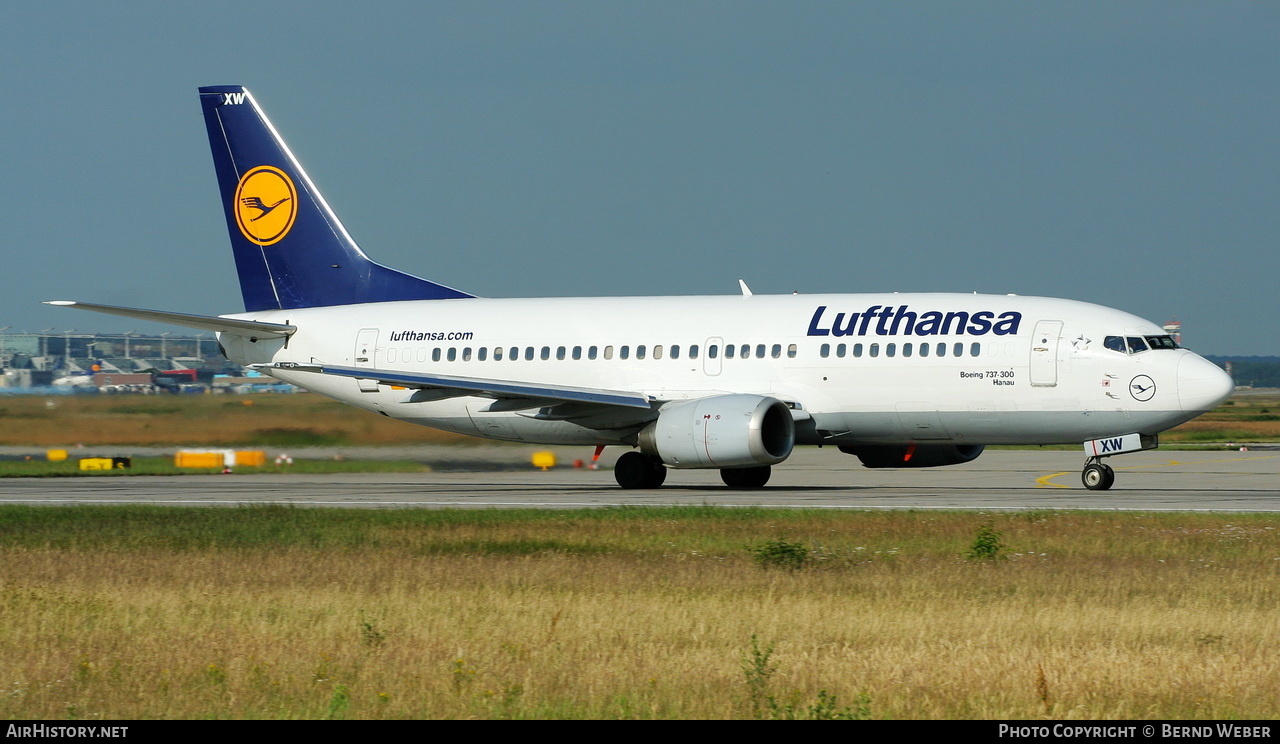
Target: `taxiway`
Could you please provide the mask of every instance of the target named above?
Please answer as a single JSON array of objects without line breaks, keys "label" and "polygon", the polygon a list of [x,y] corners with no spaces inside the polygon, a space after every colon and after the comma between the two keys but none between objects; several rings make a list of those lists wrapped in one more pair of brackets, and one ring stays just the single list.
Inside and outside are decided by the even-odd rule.
[{"label": "taxiway", "polygon": [[1082,453],[1059,451],[993,451],[966,465],[942,468],[870,470],[832,448],[800,450],[777,468],[768,487],[758,490],[731,490],[722,485],[715,471],[672,471],[663,489],[625,492],[615,485],[607,456],[600,471],[559,467],[544,472],[532,469],[522,448],[496,448],[497,458],[473,450],[465,458],[441,459],[441,471],[421,474],[348,474],[326,475],[252,474],[132,477],[18,478],[0,480],[0,504],[137,503],[222,506],[257,504],[377,508],[555,508],[677,504],[840,509],[961,509],[972,510],[1073,509],[1280,512],[1280,450],[1193,452],[1162,450],[1125,455],[1110,461],[1117,473],[1116,487],[1106,492],[1087,491],[1080,483],[1079,470],[1085,459]]}]

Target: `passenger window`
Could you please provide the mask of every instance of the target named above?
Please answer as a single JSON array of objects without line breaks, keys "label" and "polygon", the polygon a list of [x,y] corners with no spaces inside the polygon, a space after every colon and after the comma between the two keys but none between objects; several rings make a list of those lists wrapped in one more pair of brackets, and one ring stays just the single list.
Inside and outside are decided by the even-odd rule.
[{"label": "passenger window", "polygon": [[619,359],[625,360],[629,359],[630,354],[630,350],[629,345],[624,345],[620,347],[619,354]]},{"label": "passenger window", "polygon": [[788,358],[796,358],[798,350],[796,344],[790,344],[788,347],[787,354]]},{"label": "passenger window", "polygon": [[501,361],[503,358],[503,347],[495,347],[493,351],[493,357],[494,361]]},{"label": "passenger window", "polygon": [[859,358],[863,356],[863,344],[859,343],[855,343],[853,347],[852,357]]},{"label": "passenger window", "polygon": [[870,344],[869,351],[869,356],[874,358],[879,356],[879,343]]},{"label": "passenger window", "polygon": [[782,348],[780,344],[774,344],[771,348],[771,357],[776,359],[781,358]]},{"label": "passenger window", "polygon": [[432,349],[431,358],[433,362],[439,362],[441,359],[441,349],[437,347]]},{"label": "passenger window", "polygon": [[427,349],[424,347],[419,347],[416,354],[416,358],[418,362],[425,362],[427,358]]},{"label": "passenger window", "polygon": [[594,360],[597,358],[598,350],[597,346],[593,345],[588,348],[588,360]]},{"label": "passenger window", "polygon": [[487,360],[487,347],[481,347],[477,349],[477,360],[482,362]]},{"label": "passenger window", "polygon": [[695,344],[689,346],[689,359],[697,359],[699,354],[699,346]]},{"label": "passenger window", "polygon": [[731,359],[735,357],[736,347],[731,344],[726,345],[725,352],[725,358]]},{"label": "passenger window", "polygon": [[913,353],[913,344],[908,342],[903,344],[902,352],[904,357],[911,357]]},{"label": "passenger window", "polygon": [[663,354],[663,345],[655,345],[653,351],[653,358],[656,360],[662,358]]},{"label": "passenger window", "polygon": [[981,351],[981,343],[975,342],[970,344],[970,356],[975,357],[979,356]]},{"label": "passenger window", "polygon": [[646,359],[646,345],[638,345],[636,351],[636,359]]},{"label": "passenger window", "polygon": [[550,347],[545,346],[541,348],[540,356],[541,360],[545,361],[550,359]]},{"label": "passenger window", "polygon": [[963,356],[963,342],[956,342],[953,346],[953,357],[959,357]]},{"label": "passenger window", "polygon": [[670,351],[670,359],[679,359],[680,355],[680,345],[672,344]]},{"label": "passenger window", "polygon": [[457,360],[457,349],[452,347],[447,350],[447,361],[452,362]]},{"label": "passenger window", "polygon": [[470,361],[472,354],[472,349],[469,347],[464,347],[462,355],[462,361]]},{"label": "passenger window", "polygon": [[518,361],[519,357],[519,351],[518,347],[510,347],[509,354],[509,359],[513,361]]},{"label": "passenger window", "polygon": [[825,344],[825,343],[820,346],[820,358],[828,358],[830,353],[830,344]]},{"label": "passenger window", "polygon": [[750,344],[742,344],[739,350],[739,354],[740,358],[745,359],[750,358]]},{"label": "passenger window", "polygon": [[582,346],[574,346],[572,352],[572,359],[576,361],[577,360],[581,360],[582,356]]},{"label": "passenger window", "polygon": [[710,344],[707,349],[707,356],[713,359],[717,358],[719,353],[719,348],[717,344]]},{"label": "passenger window", "polygon": [[563,361],[566,357],[566,347],[562,346],[558,346],[556,353],[556,359]]},{"label": "passenger window", "polygon": [[535,351],[534,347],[530,346],[525,348],[525,361],[532,361],[535,355]]},{"label": "passenger window", "polygon": [[837,345],[836,350],[836,358],[844,358],[846,355],[847,345],[843,343]]},{"label": "passenger window", "polygon": [[894,357],[896,354],[896,343],[888,343],[886,346],[886,357]]},{"label": "passenger window", "polygon": [[920,357],[928,357],[929,355],[930,347],[928,343],[922,343],[920,349]]},{"label": "passenger window", "polygon": [[607,345],[604,349],[604,360],[611,360],[614,355],[614,347],[611,345]]},{"label": "passenger window", "polygon": [[766,352],[766,348],[764,344],[758,344],[756,347],[756,358],[760,359],[765,358]]}]

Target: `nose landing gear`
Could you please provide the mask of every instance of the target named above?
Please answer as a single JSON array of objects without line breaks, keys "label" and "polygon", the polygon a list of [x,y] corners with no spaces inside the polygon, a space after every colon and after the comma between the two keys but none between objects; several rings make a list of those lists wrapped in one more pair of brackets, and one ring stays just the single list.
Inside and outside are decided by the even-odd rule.
[{"label": "nose landing gear", "polygon": [[1115,482],[1115,472],[1111,467],[1101,462],[1100,458],[1093,457],[1089,460],[1082,472],[1082,483],[1088,490],[1109,490]]},{"label": "nose landing gear", "polygon": [[1158,447],[1158,436],[1149,434],[1135,433],[1084,442],[1084,449],[1088,457],[1081,475],[1083,485],[1090,490],[1109,490],[1115,482],[1115,472],[1111,467],[1103,463],[1103,458],[1125,453],[1153,449]]}]

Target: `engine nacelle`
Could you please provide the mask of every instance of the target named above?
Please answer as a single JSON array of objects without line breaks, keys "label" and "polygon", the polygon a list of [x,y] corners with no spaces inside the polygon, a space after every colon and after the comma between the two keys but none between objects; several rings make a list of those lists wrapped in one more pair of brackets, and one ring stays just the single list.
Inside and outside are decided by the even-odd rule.
[{"label": "engine nacelle", "polygon": [[639,444],[646,453],[657,455],[667,465],[674,468],[728,468],[770,465],[783,461],[790,455],[795,443],[795,427],[792,414],[787,405],[775,398],[742,394],[731,394],[672,403],[661,408],[658,419],[639,432]]},{"label": "engine nacelle", "polygon": [[913,468],[951,465],[969,462],[977,458],[984,451],[984,445],[840,445],[839,451],[857,456],[866,468]]}]

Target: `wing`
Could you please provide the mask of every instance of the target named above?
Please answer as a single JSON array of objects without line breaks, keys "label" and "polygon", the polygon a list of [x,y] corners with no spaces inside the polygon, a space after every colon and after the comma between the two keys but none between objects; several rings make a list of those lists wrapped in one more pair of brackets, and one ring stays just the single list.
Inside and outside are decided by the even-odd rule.
[{"label": "wing", "polygon": [[563,403],[575,403],[599,406],[649,410],[654,399],[647,395],[636,392],[497,380],[323,364],[304,364],[288,362],[279,362],[272,364],[252,365],[254,369],[308,372],[376,381],[385,384],[415,389],[429,394],[417,398],[424,401],[451,397],[476,396],[497,399],[489,411],[511,411],[554,406]]}]

